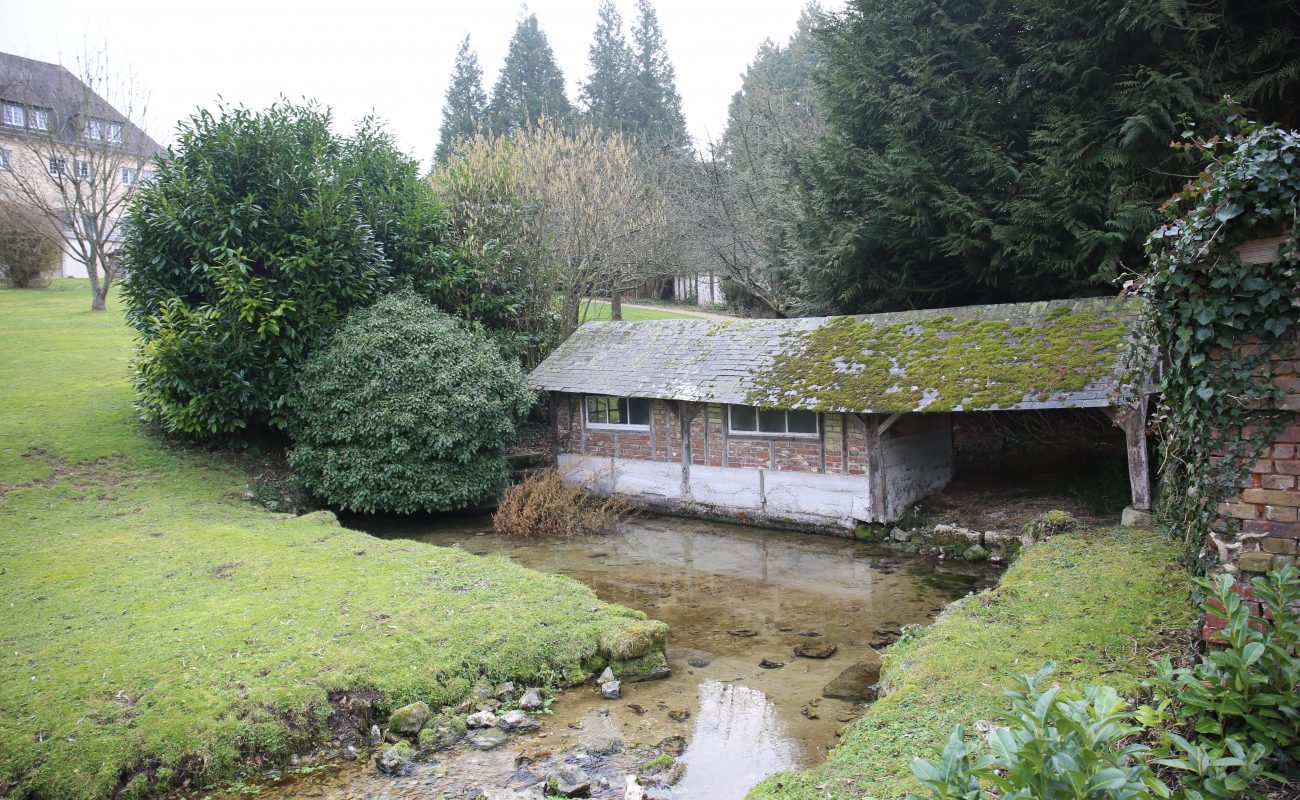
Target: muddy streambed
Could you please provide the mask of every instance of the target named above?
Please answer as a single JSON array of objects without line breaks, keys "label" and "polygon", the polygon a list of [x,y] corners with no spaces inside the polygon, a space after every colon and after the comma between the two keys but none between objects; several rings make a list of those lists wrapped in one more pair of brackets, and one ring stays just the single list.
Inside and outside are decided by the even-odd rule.
[{"label": "muddy streambed", "polygon": [[[623,797],[622,777],[667,749],[686,767],[673,787],[652,789],[649,796],[699,800],[737,799],[767,774],[817,764],[834,744],[838,730],[865,710],[864,704],[822,697],[824,686],[857,662],[874,660],[872,645],[882,647],[905,625],[930,622],[950,600],[994,584],[998,573],[993,566],[943,562],[842,539],[672,518],[641,518],[616,535],[569,541],[514,541],[493,535],[486,517],[427,523],[348,522],[380,535],[405,537],[480,554],[500,553],[532,569],[568,575],[590,586],[604,600],[638,609],[670,626],[668,657],[673,676],[664,680],[624,684],[620,700],[604,700],[596,687],[580,687],[557,696],[538,733],[513,735],[505,745],[486,752],[457,747],[402,778],[383,777],[369,764],[315,773],[264,793],[260,797],[385,798],[475,797],[484,788],[518,787],[537,780],[528,763],[576,757],[593,777],[607,776],[609,787],[594,786],[594,797]],[[795,657],[798,645],[836,645],[834,654],[824,659]]]}]

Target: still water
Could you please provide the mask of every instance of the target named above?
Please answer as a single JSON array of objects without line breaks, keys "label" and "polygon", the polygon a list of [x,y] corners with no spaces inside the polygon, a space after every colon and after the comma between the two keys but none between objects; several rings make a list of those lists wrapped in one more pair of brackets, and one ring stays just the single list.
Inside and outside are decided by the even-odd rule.
[{"label": "still water", "polygon": [[[492,534],[486,517],[432,522],[349,520],[347,524],[384,536],[399,536],[480,554],[501,553],[532,569],[568,575],[590,586],[602,599],[639,609],[671,626],[668,654],[671,678],[624,685],[620,700],[603,700],[595,688],[583,687],[559,695],[539,734],[513,737],[507,745],[487,752],[453,750],[407,779],[378,776],[372,767],[353,767],[278,788],[268,796],[350,798],[430,798],[472,796],[476,787],[506,786],[519,777],[521,765],[547,754],[602,747],[613,739],[626,745],[603,760],[603,767],[636,773],[638,755],[670,735],[685,738],[684,774],[674,786],[650,795],[688,800],[731,800],[774,772],[811,765],[824,759],[840,728],[864,711],[863,704],[822,698],[822,687],[856,662],[875,659],[872,643],[879,647],[901,626],[927,623],[952,599],[993,584],[998,574],[993,567],[943,562],[842,539],[672,518],[636,519],[617,535],[565,541],[512,541]],[[808,643],[837,645],[833,655],[825,659],[795,657],[794,647]],[[596,796],[622,797],[622,787],[612,785]]]}]

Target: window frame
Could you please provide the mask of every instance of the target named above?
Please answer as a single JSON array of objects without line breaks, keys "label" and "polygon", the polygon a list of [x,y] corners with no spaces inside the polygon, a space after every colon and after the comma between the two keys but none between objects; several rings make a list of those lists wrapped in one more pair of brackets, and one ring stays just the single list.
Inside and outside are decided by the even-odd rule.
[{"label": "window frame", "polygon": [[79,159],[74,161],[74,178],[77,180],[89,180],[91,177],[91,166],[89,161]]},{"label": "window frame", "polygon": [[29,122],[29,127],[33,130],[48,132],[51,113],[51,109],[36,107],[31,107],[28,112]]},{"label": "window frame", "polygon": [[123,186],[130,186],[140,182],[139,169],[131,167],[122,167],[120,174],[120,181]]},{"label": "window frame", "polygon": [[66,158],[62,157],[51,157],[47,159],[47,171],[50,176],[55,177],[67,177],[67,167]]},{"label": "window frame", "polygon": [[[648,398],[639,398],[597,394],[582,394],[581,412],[584,426],[589,429],[603,430],[649,432],[651,426],[650,421],[653,417],[652,400]],[[627,422],[593,422],[590,418],[590,408],[588,400],[592,398],[602,398],[607,401],[612,400],[644,400],[647,404],[647,423],[643,424]]]},{"label": "window frame", "polygon": [[9,171],[13,170],[13,151],[8,149],[0,149],[0,169],[8,170]]},{"label": "window frame", "polygon": [[[3,115],[0,119],[4,125],[9,127],[24,128],[27,126],[27,113],[26,109],[23,105],[9,102],[3,102]],[[13,112],[15,121],[11,121],[11,112]]]},{"label": "window frame", "polygon": [[91,118],[87,123],[83,130],[83,138],[92,141],[101,141],[103,138],[103,128],[104,124],[99,119]]},{"label": "window frame", "polygon": [[119,144],[123,143],[123,131],[124,127],[122,123],[108,122],[105,125],[105,139],[108,143],[115,144]]},{"label": "window frame", "polygon": [[[727,432],[729,436],[763,438],[819,439],[822,433],[820,413],[804,409],[793,409],[794,413],[805,412],[813,415],[815,431],[809,432],[789,432],[789,415],[792,410],[788,409],[764,409],[760,407],[735,404],[727,404]],[[782,432],[771,432],[759,430],[759,412],[764,411],[779,411],[784,415],[786,431]],[[737,430],[733,425],[733,408],[744,408],[753,409],[755,413],[755,430]]]}]

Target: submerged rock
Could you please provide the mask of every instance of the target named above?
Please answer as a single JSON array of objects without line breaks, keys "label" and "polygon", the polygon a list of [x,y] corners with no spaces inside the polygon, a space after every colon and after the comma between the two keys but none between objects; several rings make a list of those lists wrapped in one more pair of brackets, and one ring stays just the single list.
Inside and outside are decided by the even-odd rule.
[{"label": "submerged rock", "polygon": [[877,699],[877,686],[879,681],[881,666],[879,661],[873,662],[859,662],[849,667],[825,686],[822,693],[824,697],[852,702],[869,702]]},{"label": "submerged rock", "polygon": [[757,631],[753,629],[743,628],[728,629],[730,635],[741,637],[753,637],[758,635]]},{"label": "submerged rock", "polygon": [[785,666],[784,662],[780,662],[767,659],[762,659],[759,663],[760,668],[767,669],[779,669]]},{"label": "submerged rock", "polygon": [[388,723],[388,731],[402,737],[416,737],[432,715],[429,706],[423,702],[417,702],[397,709],[391,714]]},{"label": "submerged rock", "polygon": [[470,745],[476,749],[483,750],[489,750],[499,746],[507,741],[508,737],[506,733],[500,729],[495,727],[482,730],[470,735],[467,740]]},{"label": "submerged rock", "polygon": [[831,657],[837,650],[837,645],[829,642],[822,643],[810,642],[796,646],[793,653],[798,657],[812,658],[817,659],[825,659]]},{"label": "submerged rock", "polygon": [[606,699],[619,699],[621,696],[621,682],[617,680],[611,680],[601,684],[601,695]]},{"label": "submerged rock", "polygon": [[665,738],[658,743],[655,748],[657,751],[676,757],[681,755],[685,752],[687,745],[685,738],[679,735],[674,735]]}]

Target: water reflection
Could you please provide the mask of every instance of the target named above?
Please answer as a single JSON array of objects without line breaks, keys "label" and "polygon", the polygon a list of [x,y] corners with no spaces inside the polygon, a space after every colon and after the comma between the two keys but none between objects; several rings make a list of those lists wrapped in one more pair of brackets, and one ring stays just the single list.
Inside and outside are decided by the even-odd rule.
[{"label": "water reflection", "polygon": [[800,747],[790,736],[773,703],[762,691],[742,685],[706,679],[697,689],[699,713],[690,744],[683,757],[687,770],[675,793],[684,800],[711,798],[738,798],[765,777],[775,772],[796,768],[801,764]]}]

